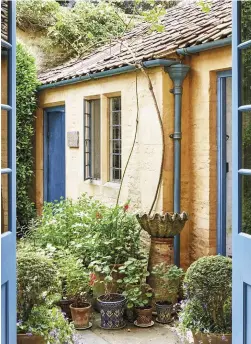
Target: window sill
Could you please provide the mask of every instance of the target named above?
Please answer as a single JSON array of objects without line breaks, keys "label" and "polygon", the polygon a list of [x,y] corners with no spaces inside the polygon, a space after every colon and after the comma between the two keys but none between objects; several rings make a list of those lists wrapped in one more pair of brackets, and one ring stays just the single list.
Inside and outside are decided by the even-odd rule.
[{"label": "window sill", "polygon": [[120,183],[112,182],[106,182],[104,185],[104,187],[108,187],[116,189],[119,189],[120,187]]},{"label": "window sill", "polygon": [[101,186],[99,185],[103,185],[102,184],[101,180],[95,179],[91,180],[93,179],[91,179],[83,181],[87,184]]}]

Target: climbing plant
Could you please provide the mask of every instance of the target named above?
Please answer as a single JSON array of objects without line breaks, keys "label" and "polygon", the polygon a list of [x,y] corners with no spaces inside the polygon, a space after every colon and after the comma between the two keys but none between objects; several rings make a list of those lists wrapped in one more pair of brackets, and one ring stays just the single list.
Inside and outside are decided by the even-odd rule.
[{"label": "climbing plant", "polygon": [[35,207],[29,195],[33,177],[33,147],[34,123],[34,114],[36,107],[36,91],[38,84],[37,76],[34,58],[30,56],[21,44],[17,44],[16,62],[17,66],[16,79],[16,124],[16,137],[17,143],[16,147],[17,181],[17,226],[19,230],[23,227],[27,227],[29,222],[35,214]]}]

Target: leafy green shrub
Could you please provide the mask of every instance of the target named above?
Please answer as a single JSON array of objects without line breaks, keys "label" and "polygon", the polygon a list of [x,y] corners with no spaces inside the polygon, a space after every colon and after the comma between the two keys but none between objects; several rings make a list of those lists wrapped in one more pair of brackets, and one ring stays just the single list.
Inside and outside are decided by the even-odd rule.
[{"label": "leafy green shrub", "polygon": [[17,141],[16,148],[17,180],[17,218],[18,228],[23,227],[27,228],[28,224],[35,214],[35,207],[29,195],[33,176],[34,175],[33,162],[33,144],[32,142],[34,134],[34,122],[36,106],[36,93],[38,82],[34,58],[30,56],[21,44],[17,44],[16,61],[17,65],[16,82],[16,133]]},{"label": "leafy green shrub", "polygon": [[127,299],[127,308],[140,307],[148,306],[153,295],[153,292],[151,288],[146,282],[146,277],[149,276],[149,272],[147,270],[147,259],[140,259],[130,258],[119,268],[119,272],[124,276],[122,280],[118,280],[118,282],[124,290],[122,295],[125,295]]},{"label": "leafy green shrub", "polygon": [[18,333],[22,333],[26,334],[30,336],[36,335],[42,337],[46,343],[51,344],[55,344],[64,343],[71,344],[75,343],[74,338],[74,326],[67,321],[59,309],[55,307],[49,308],[46,306],[37,306],[32,309],[29,319],[25,321],[18,320],[17,325],[17,329]]},{"label": "leafy green shrub", "polygon": [[38,250],[35,252],[33,248],[28,245],[22,245],[18,248],[17,255],[17,307],[19,319],[25,322],[29,319],[32,310],[35,305],[42,305],[46,302],[49,303],[54,301],[54,296],[59,292],[59,282],[56,267],[51,259],[47,258],[42,252]]},{"label": "leafy green shrub", "polygon": [[63,251],[58,253],[58,257],[54,259],[58,268],[59,277],[61,281],[62,287],[62,298],[65,298],[69,300],[73,300],[74,304],[80,307],[83,303],[87,301],[91,294],[91,288],[90,283],[89,272],[85,270],[83,266],[82,261],[70,254],[66,254],[68,253]]},{"label": "leafy green shrub", "polygon": [[197,332],[199,331],[213,333],[227,333],[231,332],[231,305],[232,283],[232,262],[230,258],[219,256],[208,256],[199,259],[190,266],[186,273],[184,280],[184,289],[187,300],[183,310],[180,316],[182,327]]},{"label": "leafy green shrub", "polygon": [[[123,207],[122,206],[108,207],[104,208],[102,212],[97,213],[97,220],[93,233],[92,239],[86,243],[86,248],[90,255],[93,266],[102,266],[104,262],[106,264],[123,264],[130,257],[140,257],[140,235],[141,229],[136,220],[135,216],[127,212],[128,204]],[[88,244],[92,244],[90,248],[88,248]]]}]

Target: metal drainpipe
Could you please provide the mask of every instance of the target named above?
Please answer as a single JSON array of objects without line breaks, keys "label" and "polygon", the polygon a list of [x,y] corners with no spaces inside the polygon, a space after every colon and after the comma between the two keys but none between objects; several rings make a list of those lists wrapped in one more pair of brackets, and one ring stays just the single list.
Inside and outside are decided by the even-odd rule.
[{"label": "metal drainpipe", "polygon": [[[171,91],[174,95],[175,108],[174,111],[174,133],[170,136],[174,141],[174,192],[173,196],[174,206],[174,213],[180,213],[181,175],[181,140],[182,136],[181,131],[181,119],[182,97],[182,85],[185,78],[190,68],[189,66],[181,64],[176,64],[178,65],[173,65],[165,69],[168,73],[173,82],[174,87]],[[174,263],[178,266],[180,266],[180,235],[176,235],[174,239]]]}]

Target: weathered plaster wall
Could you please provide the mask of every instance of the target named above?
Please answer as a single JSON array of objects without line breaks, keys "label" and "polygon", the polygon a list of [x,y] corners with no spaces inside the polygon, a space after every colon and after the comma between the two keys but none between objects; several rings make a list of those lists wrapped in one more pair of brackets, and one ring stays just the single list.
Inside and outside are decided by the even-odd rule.
[{"label": "weathered plaster wall", "polygon": [[[40,108],[37,113],[36,131],[37,135],[36,164],[37,206],[40,210],[43,202],[43,147],[42,143],[43,113],[43,108],[60,104],[65,104],[66,116],[66,131],[80,131],[80,149],[72,149],[66,146],[66,196],[75,199],[85,192],[109,203],[115,203],[118,192],[118,184],[109,182],[108,171],[108,98],[114,95],[121,94],[122,108],[122,170],[124,169],[134,138],[137,111],[136,90],[136,73],[129,73],[122,75],[98,80],[79,83],[74,85],[45,90],[40,92],[39,101]],[[120,201],[122,203],[130,199],[132,208],[143,211],[148,211],[152,203],[158,180],[161,158],[161,139],[160,128],[153,102],[148,89],[146,78],[139,72],[138,76],[139,122],[136,144],[125,177],[122,189]],[[84,181],[83,164],[83,99],[94,96],[101,97],[101,182]],[[163,73],[161,68],[150,71],[161,113],[163,112]],[[162,191],[161,191],[156,209],[162,211]]]},{"label": "weathered plaster wall", "polygon": [[222,70],[231,68],[231,47],[225,47],[208,51],[186,58],[185,63],[189,64],[191,68],[189,80],[184,86],[184,95],[189,94],[187,100],[183,99],[183,114],[182,123],[183,127],[182,150],[182,209],[188,209],[190,216],[189,227],[190,261],[194,261],[199,257],[210,254],[216,254],[217,216],[217,122],[217,72]]}]

